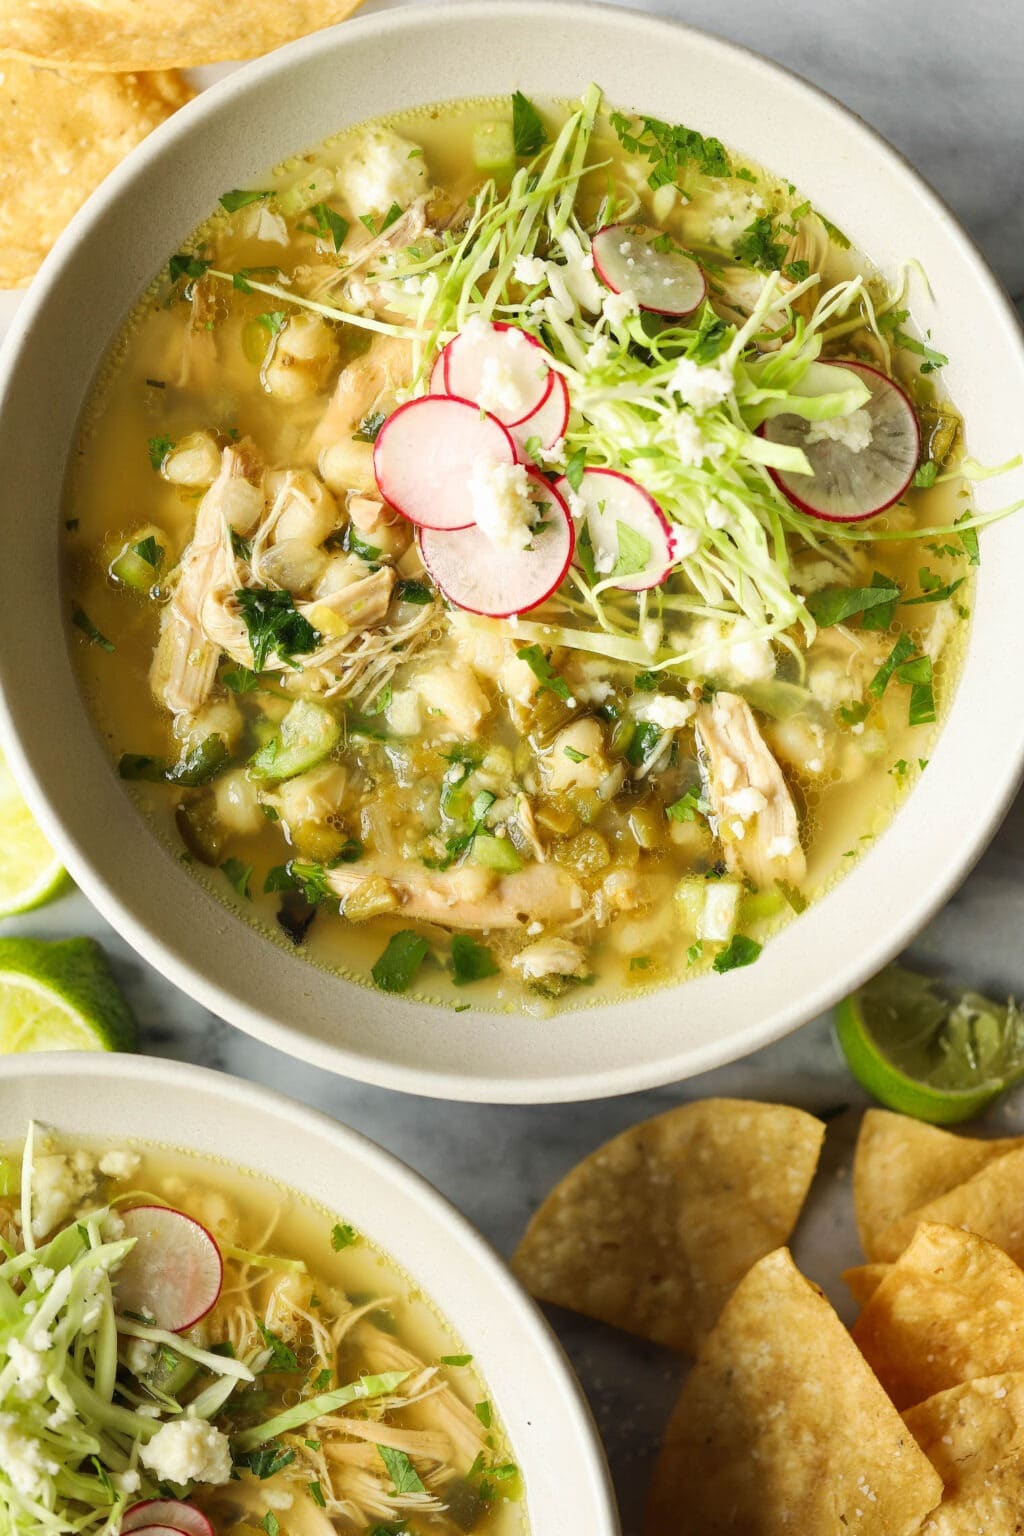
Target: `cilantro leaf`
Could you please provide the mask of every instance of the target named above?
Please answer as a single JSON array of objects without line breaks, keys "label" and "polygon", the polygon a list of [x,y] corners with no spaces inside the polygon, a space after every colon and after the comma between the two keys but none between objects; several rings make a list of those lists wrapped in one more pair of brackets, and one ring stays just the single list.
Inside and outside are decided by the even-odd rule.
[{"label": "cilantro leaf", "polygon": [[770,214],[761,214],[746,227],[734,247],[734,255],[741,262],[766,271],[773,271],[779,269],[786,253],[787,246],[777,239],[778,232]]},{"label": "cilantro leaf", "polygon": [[893,333],[893,339],[896,344],[904,349],[924,359],[921,372],[932,372],[948,364],[948,357],[916,338],[908,335],[901,330],[897,329]]},{"label": "cilantro leaf", "polygon": [[581,447],[574,452],[565,466],[564,477],[574,492],[579,491],[586,464],[586,449]]},{"label": "cilantro leaf", "polygon": [[392,1481],[394,1494],[399,1495],[427,1492],[425,1487],[406,1453],[387,1446],[377,1445],[378,1452]]},{"label": "cilantro leaf", "polygon": [[189,253],[177,253],[171,257],[168,266],[170,281],[175,282],[184,277],[193,281],[201,277],[212,264],[211,261],[199,258]]},{"label": "cilantro leaf", "polygon": [[433,596],[429,588],[423,583],[413,580],[401,580],[396,587],[396,595],[399,600],[408,603],[421,606],[429,605],[433,600]]},{"label": "cilantro leaf", "polygon": [[239,895],[246,899],[251,899],[250,882],[253,872],[253,866],[243,864],[239,859],[231,857],[219,866],[221,870]]},{"label": "cilantro leaf", "polygon": [[331,240],[336,251],[340,250],[348,234],[350,226],[348,221],[325,203],[319,202],[311,206],[309,211],[315,220],[317,231],[320,237]]},{"label": "cilantro leaf", "polygon": [[429,941],[412,930],[403,930],[391,936],[384,950],[372,967],[371,973],[376,986],[387,993],[404,993],[413,982],[429,949]]},{"label": "cilantro leaf", "polygon": [[265,1345],[271,1350],[271,1356],[263,1370],[274,1372],[294,1370],[298,1368],[297,1358],[293,1350],[276,1334],[257,1318],[256,1325]]},{"label": "cilantro leaf", "polygon": [[477,943],[467,935],[457,934],[453,936],[451,948],[453,979],[456,985],[461,986],[498,974],[499,968],[490,949]]},{"label": "cilantro leaf", "polygon": [[806,606],[820,628],[829,627],[843,622],[847,619],[882,605],[890,604],[899,598],[900,588],[896,583],[891,581],[886,585],[880,584],[865,588],[825,588],[809,594],[806,600]]},{"label": "cilantro leaf", "polygon": [[259,687],[259,678],[257,674],[239,665],[232,668],[226,669],[221,675],[221,681],[228,690],[237,695],[246,695]]},{"label": "cilantro leaf", "polygon": [[362,419],[357,430],[352,436],[353,441],[369,443],[374,443],[387,418],[386,413],[379,411],[372,411]]},{"label": "cilantro leaf", "polygon": [[[977,528],[973,527],[958,528],[957,537],[968,559],[969,565],[976,566],[980,564],[980,553]],[[970,513],[966,513],[954,521],[954,528],[970,518]]]},{"label": "cilantro leaf", "polygon": [[913,726],[932,722],[937,718],[933,687],[933,666],[930,656],[921,655],[906,662],[898,667],[896,675],[898,681],[910,687],[909,724]]},{"label": "cilantro leaf", "polygon": [[540,692],[549,692],[568,703],[573,703],[571,692],[565,681],[554,672],[546,655],[537,643],[516,650],[517,657],[528,665],[540,684]]},{"label": "cilantro leaf", "polygon": [[355,1245],[358,1241],[359,1235],[355,1228],[347,1223],[338,1223],[333,1227],[331,1237],[331,1245],[334,1252],[339,1252],[348,1247]]},{"label": "cilantro leaf", "polygon": [[754,963],[760,955],[762,947],[758,942],[742,934],[735,934],[726,947],[715,957],[713,968],[718,974],[723,974],[733,969],[744,967]]},{"label": "cilantro leaf", "polygon": [[542,119],[531,101],[521,92],[517,90],[512,94],[513,140],[515,153],[518,158],[531,158],[547,143],[547,135]]},{"label": "cilantro leaf", "polygon": [[166,436],[158,436],[148,439],[147,445],[150,463],[154,471],[159,472],[167,456],[175,447],[174,440]]},{"label": "cilantro leaf", "polygon": [[889,654],[868,685],[868,692],[875,697],[881,697],[885,690],[894,672],[914,654],[914,645],[907,635],[900,635]]},{"label": "cilantro leaf", "polygon": [[269,655],[273,653],[290,665],[296,653],[309,653],[315,649],[321,637],[308,620],[297,612],[292,596],[287,590],[264,588],[248,589],[243,587],[234,593],[242,614],[253,655],[255,672],[262,671]]},{"label": "cilantro leaf", "polygon": [[222,207],[229,212],[234,212],[241,208],[262,200],[269,199],[274,194],[269,190],[257,190],[233,189],[221,195],[219,200]]},{"label": "cilantro leaf", "polygon": [[627,577],[641,573],[646,567],[651,556],[652,548],[651,543],[628,524],[618,519],[616,523],[617,543],[617,558],[611,574],[613,578]]},{"label": "cilantro leaf", "polygon": [[79,605],[75,605],[72,610],[72,623],[77,628],[93,643],[108,652],[113,652],[115,648],[114,644],[102,633]]},{"label": "cilantro leaf", "polygon": [[244,1467],[260,1480],[269,1479],[296,1459],[295,1449],[283,1447],[280,1441],[272,1440],[263,1446],[236,1458],[236,1466]]},{"label": "cilantro leaf", "polygon": [[934,461],[926,460],[919,464],[912,482],[914,488],[924,489],[931,488],[935,483],[938,472],[938,466]]},{"label": "cilantro leaf", "polygon": [[622,145],[629,152],[646,158],[653,165],[647,181],[653,190],[663,185],[676,183],[692,164],[705,175],[713,177],[727,177],[732,173],[728,156],[720,139],[702,136],[698,131],[650,117],[632,118],[614,111],[609,120]]},{"label": "cilantro leaf", "polygon": [[711,809],[709,803],[705,801],[698,789],[692,787],[679,799],[665,807],[666,814],[669,819],[681,823],[687,823],[695,821],[698,815],[707,816]]},{"label": "cilantro leaf", "polygon": [[[864,630],[875,632],[883,632],[890,629],[894,621],[898,595],[897,589],[897,595],[889,600],[868,608],[864,611],[860,626]],[[885,588],[894,586],[893,579],[875,570],[871,584],[873,588]]]}]

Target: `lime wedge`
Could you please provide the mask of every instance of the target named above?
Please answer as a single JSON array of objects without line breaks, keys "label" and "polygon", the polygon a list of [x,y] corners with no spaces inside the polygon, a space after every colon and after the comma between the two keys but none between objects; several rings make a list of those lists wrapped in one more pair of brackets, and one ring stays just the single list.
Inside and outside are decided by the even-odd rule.
[{"label": "lime wedge", "polygon": [[0,754],[0,918],[36,908],[60,893],[68,880],[59,860],[44,837],[24,800],[6,763]]},{"label": "lime wedge", "polygon": [[70,1050],[133,1050],[136,1043],[136,1025],[131,1012],[112,975],[104,951],[90,938],[78,938],[51,942],[25,938],[0,938],[0,1054]]},{"label": "lime wedge", "polygon": [[861,1084],[881,1105],[939,1126],[973,1118],[1013,1083],[1024,1077],[1024,1016],[1013,1001],[1000,1005],[972,991],[945,992],[933,978],[892,965],[838,1005],[835,1016],[836,1035],[849,1068]]}]

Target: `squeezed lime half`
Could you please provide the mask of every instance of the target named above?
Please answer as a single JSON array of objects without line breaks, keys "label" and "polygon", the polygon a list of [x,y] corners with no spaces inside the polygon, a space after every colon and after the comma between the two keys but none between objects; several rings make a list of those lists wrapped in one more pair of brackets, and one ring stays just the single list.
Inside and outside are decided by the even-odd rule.
[{"label": "squeezed lime half", "polygon": [[1024,1074],[1024,1016],[1012,1000],[1003,1005],[970,990],[949,991],[931,978],[893,964],[837,1006],[835,1017],[836,1036],[849,1068],[864,1088],[883,1106],[936,1125],[954,1124],[975,1117]]},{"label": "squeezed lime half", "polygon": [[134,1017],[111,972],[105,954],[96,942],[88,938],[48,941],[25,938],[0,938],[0,1054],[76,1050],[95,1051],[134,1050],[137,1034]]},{"label": "squeezed lime half", "polygon": [[0,754],[0,918],[34,909],[61,893],[68,881],[59,859],[50,846],[28,808],[6,763]]}]

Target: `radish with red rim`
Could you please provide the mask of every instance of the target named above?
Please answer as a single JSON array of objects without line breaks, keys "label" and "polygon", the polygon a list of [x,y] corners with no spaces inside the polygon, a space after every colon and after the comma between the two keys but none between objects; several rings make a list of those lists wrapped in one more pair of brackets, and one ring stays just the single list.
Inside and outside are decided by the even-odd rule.
[{"label": "radish with red rim", "polygon": [[536,439],[542,449],[549,449],[564,436],[568,426],[570,409],[568,388],[562,375],[552,370],[550,377],[551,388],[544,400],[534,413],[509,429],[514,440],[522,455],[527,455],[527,444],[532,439]]},{"label": "radish with red rim", "polygon": [[553,375],[543,345],[526,331],[504,322],[493,323],[471,322],[450,341],[442,351],[445,393],[454,397],[472,400],[510,428],[518,425],[539,411],[551,391]]},{"label": "radish with red rim", "polygon": [[215,1536],[214,1528],[210,1520],[194,1506],[183,1501],[172,1499],[152,1499],[138,1502],[127,1509],[121,1521],[120,1531],[126,1536],[130,1533],[168,1529],[181,1532],[185,1536]]},{"label": "radish with red rim", "polygon": [[[130,1528],[134,1536],[190,1536],[189,1532],[181,1528],[160,1524],[150,1524]],[[121,1531],[125,1532],[129,1529],[122,1524]]]},{"label": "radish with red rim", "polygon": [[683,317],[693,312],[703,301],[707,288],[705,276],[697,262],[667,238],[663,232],[649,226],[634,224],[609,224],[593,235],[592,246],[595,269],[605,286],[615,294],[627,293],[635,299],[641,310],[664,316]]},{"label": "radish with red rim", "polygon": [[527,470],[531,498],[537,505],[541,524],[528,549],[513,551],[498,548],[478,526],[448,532],[421,527],[416,533],[423,562],[436,585],[453,604],[469,612],[502,619],[537,607],[559,587],[570,566],[576,541],[572,519],[563,497],[538,472]]},{"label": "radish with red rim", "polygon": [[[834,419],[839,436],[828,436],[828,423],[810,422],[792,413],[770,418],[759,430],[771,442],[802,448],[813,471],[809,476],[773,468],[769,471],[778,487],[797,508],[817,518],[834,522],[857,522],[876,516],[901,498],[911,485],[920,457],[920,431],[912,405],[901,387],[869,364],[838,359],[821,360],[823,365],[850,370],[867,385],[871,396],[852,417]],[[851,423],[845,433],[861,439],[859,446],[843,438],[843,422]]]},{"label": "radish with red rim", "polygon": [[[585,470],[575,492],[563,476],[555,486],[568,499],[575,518],[582,520],[597,581],[612,579],[615,587],[636,592],[658,585],[666,579],[674,561],[674,536],[671,523],[655,499],[631,477],[612,469],[594,468]],[[584,532],[577,537],[577,556],[581,554]]]},{"label": "radish with red rim", "polygon": [[470,527],[474,521],[471,487],[473,469],[483,463],[514,463],[517,457],[516,447],[505,425],[469,400],[451,396],[427,395],[402,405],[390,415],[382,427],[374,446],[374,474],[382,497],[407,519],[423,527],[451,530]]},{"label": "radish with red rim", "polygon": [[220,1295],[223,1278],[223,1263],[219,1248],[207,1229],[185,1213],[168,1207],[144,1204],[121,1213],[126,1236],[136,1240],[118,1269],[114,1284],[117,1312],[153,1319],[156,1327],[178,1333],[196,1324],[212,1310]]}]

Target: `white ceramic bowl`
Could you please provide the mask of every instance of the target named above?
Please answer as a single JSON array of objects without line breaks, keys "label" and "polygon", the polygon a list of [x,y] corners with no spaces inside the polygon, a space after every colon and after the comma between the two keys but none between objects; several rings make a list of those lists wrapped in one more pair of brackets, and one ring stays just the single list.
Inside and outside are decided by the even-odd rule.
[{"label": "white ceramic bowl", "polygon": [[0,1084],[0,1143],[21,1139],[32,1117],[65,1134],[143,1142],[213,1156],[286,1185],[343,1216],[395,1260],[436,1307],[474,1358],[508,1433],[512,1454],[522,1470],[532,1532],[618,1536],[619,1524],[602,1449],[583,1394],[555,1338],[536,1306],[478,1232],[422,1178],[363,1136],[281,1096],[220,1073],[165,1060],[77,1054],[7,1058]]},{"label": "white ceramic bowl", "polygon": [[[769,945],[756,966],[635,1000],[538,1020],[472,1011],[458,1014],[376,994],[318,971],[266,942],[198,886],[153,837],[126,799],[80,702],[68,657],[58,573],[58,527],[62,477],[77,414],[102,351],[133,301],[226,186],[245,185],[282,157],[358,120],[412,105],[521,88],[539,95],[568,96],[596,79],[612,102],[700,128],[788,176],[889,273],[908,255],[924,261],[937,297],[915,303],[915,316],[952,358],[944,377],[967,417],[970,450],[985,462],[999,463],[1024,446],[1024,355],[1014,313],[964,232],[910,168],[848,111],[779,67],[709,36],[631,12],[545,0],[490,0],[377,14],[307,39],[238,72],[192,104],[146,141],[98,191],[58,244],[16,320],[0,370],[0,450],[5,500],[0,518],[0,673],[5,741],[34,806],[80,885],[120,932],[158,969],[212,1010],[269,1043],[330,1069],[393,1087],[454,1098],[537,1102],[620,1093],[683,1077],[743,1055],[814,1017],[896,953],[952,892],[997,826],[1017,785],[1024,754],[1024,669],[1018,666],[1019,573],[1024,567],[1024,515],[985,533],[976,612],[962,683],[932,762],[888,831],[839,885]],[[983,509],[1024,496],[1024,473],[1019,471],[979,490]]]}]

